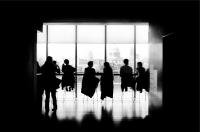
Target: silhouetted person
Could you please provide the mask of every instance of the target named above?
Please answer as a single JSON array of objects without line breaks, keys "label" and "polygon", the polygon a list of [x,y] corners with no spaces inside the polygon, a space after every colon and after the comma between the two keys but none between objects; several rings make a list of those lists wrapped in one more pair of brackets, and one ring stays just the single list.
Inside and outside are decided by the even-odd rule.
[{"label": "silhouetted person", "polygon": [[[65,90],[70,91],[74,89],[75,79],[74,75],[75,69],[75,68],[70,65],[69,66],[69,61],[70,60],[66,59],[65,58],[64,63],[62,66],[62,72],[64,73],[62,77],[62,90],[65,86],[66,88],[67,89]],[[69,86],[69,90],[68,88]]]},{"label": "silhouetted person", "polygon": [[91,98],[94,94],[99,82],[99,81],[98,77],[97,79],[95,75],[96,73],[94,68],[92,68],[93,66],[93,61],[89,61],[88,63],[88,67],[86,68],[85,69],[82,82],[82,86],[81,93],[82,93],[90,97]]},{"label": "silhouetted person", "polygon": [[141,92],[143,91],[141,90],[145,88],[145,69],[142,65],[142,62],[139,62],[137,63],[136,76],[137,74],[136,78],[137,88],[136,89]]},{"label": "silhouetted person", "polygon": [[56,61],[54,59],[53,64],[55,65],[56,69],[56,73],[60,74],[60,67],[58,66]]},{"label": "silhouetted person", "polygon": [[107,97],[113,98],[113,81],[114,77],[113,76],[113,72],[112,68],[111,68],[109,63],[107,62],[105,62],[104,65],[103,73],[101,77],[101,84],[100,82],[101,86],[101,98],[102,100]]},{"label": "silhouetted person", "polygon": [[46,112],[50,111],[49,110],[49,104],[50,92],[53,100],[53,104],[54,108],[51,110],[55,111],[57,108],[56,91],[56,79],[57,81],[56,77],[55,72],[56,74],[56,68],[54,64],[53,65],[53,60],[51,56],[48,56],[45,63],[44,64],[41,68],[42,71],[43,85],[45,92],[46,96],[45,105]]},{"label": "silhouetted person", "polygon": [[124,67],[123,65],[120,69],[121,84],[121,89],[123,93],[124,89],[126,92],[128,89],[128,87],[132,87],[134,90],[134,84],[133,73],[132,75],[133,71],[132,68],[129,66],[128,65],[129,60],[128,59],[124,59],[123,63],[124,61]]}]

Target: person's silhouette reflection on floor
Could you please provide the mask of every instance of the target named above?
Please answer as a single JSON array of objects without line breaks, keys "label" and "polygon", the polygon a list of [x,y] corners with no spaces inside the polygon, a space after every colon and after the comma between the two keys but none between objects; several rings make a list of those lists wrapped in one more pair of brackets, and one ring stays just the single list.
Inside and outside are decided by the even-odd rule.
[{"label": "person's silhouette reflection on floor", "polygon": [[42,73],[42,77],[43,85],[45,92],[46,96],[45,105],[46,114],[49,110],[49,104],[50,92],[52,97],[53,103],[53,109],[52,109],[53,111],[57,110],[57,105],[56,94],[56,90],[55,86],[56,82],[56,77],[55,72],[56,74],[56,68],[54,64],[53,65],[53,60],[51,56],[48,56],[45,63],[44,64],[41,68]]}]

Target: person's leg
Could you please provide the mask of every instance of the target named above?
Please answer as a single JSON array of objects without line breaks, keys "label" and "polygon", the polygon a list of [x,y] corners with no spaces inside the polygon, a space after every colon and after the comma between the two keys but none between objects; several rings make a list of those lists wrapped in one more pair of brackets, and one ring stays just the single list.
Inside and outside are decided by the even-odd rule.
[{"label": "person's leg", "polygon": [[50,91],[49,90],[45,90],[46,97],[45,102],[45,109],[47,113],[49,110],[49,105]]},{"label": "person's leg", "polygon": [[57,103],[56,94],[56,90],[52,90],[51,93],[52,98],[53,102],[53,110],[57,110]]},{"label": "person's leg", "polygon": [[125,89],[126,93],[128,90],[128,86],[126,86]]},{"label": "person's leg", "polygon": [[140,91],[141,94],[142,92],[142,86],[141,82],[138,82],[138,86],[137,84],[138,88],[137,87],[138,91]]},{"label": "person's leg", "polygon": [[127,80],[127,77],[125,81],[124,79],[124,88],[125,92],[128,91],[128,87],[129,83]]},{"label": "person's leg", "polygon": [[121,91],[123,92],[124,91],[124,87],[122,82],[121,87]]},{"label": "person's leg", "polygon": [[121,87],[122,93],[124,90],[124,80],[125,79],[121,78]]}]

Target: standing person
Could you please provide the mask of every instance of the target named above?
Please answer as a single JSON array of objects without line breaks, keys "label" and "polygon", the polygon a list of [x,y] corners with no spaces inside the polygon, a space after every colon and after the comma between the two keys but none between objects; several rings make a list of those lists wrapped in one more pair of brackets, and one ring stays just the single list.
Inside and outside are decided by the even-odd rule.
[{"label": "standing person", "polygon": [[132,68],[129,66],[128,65],[129,61],[128,59],[124,59],[123,63],[124,61],[124,67],[123,65],[120,69],[121,84],[121,89],[123,93],[124,89],[126,92],[128,89],[128,87],[132,87],[134,90],[134,85],[133,72]]},{"label": "standing person", "polygon": [[75,79],[74,75],[75,69],[75,68],[70,65],[69,66],[69,61],[70,60],[66,59],[65,58],[64,63],[62,66],[62,72],[64,73],[62,77],[62,90],[65,86],[66,87],[66,91],[70,91],[74,89]]},{"label": "standing person", "polygon": [[88,63],[88,67],[86,68],[85,69],[82,82],[82,86],[81,93],[85,94],[85,95],[90,97],[91,99],[94,94],[99,82],[99,80],[100,79],[96,78],[96,72],[94,68],[93,67],[93,61],[89,61]]},{"label": "standing person", "polygon": [[114,77],[113,76],[113,72],[112,68],[111,68],[109,63],[107,62],[105,62],[104,65],[103,73],[101,77],[101,84],[100,82],[101,86],[101,98],[102,100],[107,97],[113,98],[113,81]]},{"label": "standing person", "polygon": [[53,60],[51,56],[48,56],[45,63],[44,64],[41,68],[42,73],[42,77],[43,85],[45,92],[46,96],[45,105],[45,109],[47,113],[49,110],[49,104],[50,92],[52,97],[53,103],[53,109],[52,109],[53,111],[57,110],[57,105],[56,94],[56,90],[55,86],[56,82],[56,74],[55,76],[56,68],[54,64],[53,65]]},{"label": "standing person", "polygon": [[145,78],[146,76],[145,69],[142,65],[142,62],[139,62],[137,63],[136,76],[137,74],[136,78],[137,88],[135,88],[139,91],[141,92],[139,93],[142,93],[142,89],[146,88],[145,87],[145,80],[146,82]]}]

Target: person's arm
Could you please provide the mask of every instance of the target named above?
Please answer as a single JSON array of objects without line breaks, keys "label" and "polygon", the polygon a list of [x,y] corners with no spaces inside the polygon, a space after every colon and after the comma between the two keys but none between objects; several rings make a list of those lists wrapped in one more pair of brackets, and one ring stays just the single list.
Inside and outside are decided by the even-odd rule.
[{"label": "person's arm", "polygon": [[73,73],[76,72],[76,68],[72,67],[73,69]]},{"label": "person's arm", "polygon": [[60,68],[57,64],[57,73],[60,74]]},{"label": "person's arm", "polygon": [[94,68],[93,69],[93,76],[95,77],[96,76],[96,72]]},{"label": "person's arm", "polygon": [[122,77],[122,66],[120,69],[120,77]]},{"label": "person's arm", "polygon": [[111,69],[112,80],[114,80],[113,70]]},{"label": "person's arm", "polygon": [[87,69],[85,67],[84,72],[83,78],[84,77],[85,77],[87,73]]},{"label": "person's arm", "polygon": [[65,65],[63,63],[62,67],[62,71],[64,74],[64,67]]}]

